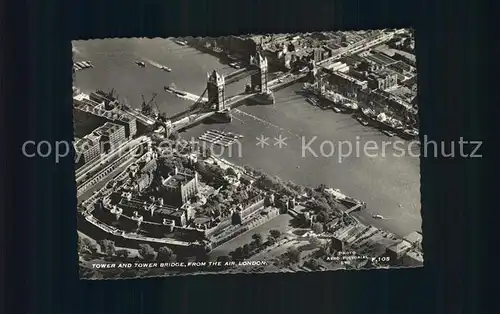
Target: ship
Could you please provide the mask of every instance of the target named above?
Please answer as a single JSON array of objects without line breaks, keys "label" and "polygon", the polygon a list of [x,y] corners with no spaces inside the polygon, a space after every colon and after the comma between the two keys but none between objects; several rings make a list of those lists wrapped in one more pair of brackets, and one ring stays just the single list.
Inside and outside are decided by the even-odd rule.
[{"label": "ship", "polygon": [[393,132],[389,130],[382,130],[382,133],[390,137],[394,137],[396,134]]},{"label": "ship", "polygon": [[137,65],[141,67],[146,67],[146,66],[145,62],[139,61],[135,61],[136,65]]},{"label": "ship", "polygon": [[230,66],[236,69],[240,69],[243,67],[237,62],[231,62],[233,63],[229,63],[229,67]]},{"label": "ship", "polygon": [[356,116],[356,119],[361,125],[366,126],[370,123],[364,119],[363,118],[358,116],[357,118]]},{"label": "ship", "polygon": [[173,84],[170,86],[164,86],[164,90],[170,92],[174,93],[181,96],[186,96],[187,94],[187,93],[183,91],[177,90]]},{"label": "ship", "polygon": [[316,99],[311,98],[307,98],[307,101],[311,104],[315,106],[318,106],[318,103]]},{"label": "ship", "polygon": [[332,108],[335,112],[340,113],[342,112],[342,110],[335,106],[332,106]]},{"label": "ship", "polygon": [[175,40],[174,42],[179,45],[182,46],[186,46],[187,44],[187,42],[185,41],[179,40]]},{"label": "ship", "polygon": [[161,69],[164,71],[168,72],[172,72],[172,69],[171,68],[166,66],[162,66]]},{"label": "ship", "polygon": [[401,134],[402,137],[408,139],[414,139],[418,137],[419,133],[420,132],[416,129],[406,129],[402,131]]}]

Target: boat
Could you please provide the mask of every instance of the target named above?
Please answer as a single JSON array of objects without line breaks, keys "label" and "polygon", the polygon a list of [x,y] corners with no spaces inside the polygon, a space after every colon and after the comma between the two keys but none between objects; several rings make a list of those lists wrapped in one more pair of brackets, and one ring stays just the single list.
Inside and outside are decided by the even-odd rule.
[{"label": "boat", "polygon": [[166,66],[162,66],[161,68],[163,71],[172,72],[172,69]]},{"label": "boat", "polygon": [[374,214],[373,213],[372,218],[377,219],[383,219],[385,218],[381,215],[378,214]]},{"label": "boat", "polygon": [[364,113],[362,114],[371,119],[372,119],[376,117],[376,113],[372,110],[368,108],[363,108],[362,110],[361,108],[361,112]]},{"label": "boat", "polygon": [[185,41],[179,40],[175,40],[174,42],[179,45],[184,46],[188,45],[187,44],[187,42]]},{"label": "boat", "polygon": [[135,61],[136,64],[141,67],[146,67],[146,66],[145,62],[139,61]]},{"label": "boat", "polygon": [[332,108],[335,112],[340,113],[342,112],[341,109],[337,108],[339,107],[333,106],[332,107]]},{"label": "boat", "polygon": [[361,124],[364,126],[366,126],[370,123],[361,117],[356,117],[356,120]]},{"label": "boat", "polygon": [[318,106],[318,103],[315,99],[311,98],[307,98],[307,101],[310,103],[315,106]]},{"label": "boat", "polygon": [[236,69],[240,69],[243,67],[237,62],[231,62],[233,63],[229,63],[229,67],[230,66]]},{"label": "boat", "polygon": [[419,135],[419,131],[416,129],[410,129],[403,131],[408,134],[413,136],[417,136]]},{"label": "boat", "polygon": [[395,133],[391,131],[387,130],[382,130],[382,133],[390,137],[396,136],[395,135]]}]

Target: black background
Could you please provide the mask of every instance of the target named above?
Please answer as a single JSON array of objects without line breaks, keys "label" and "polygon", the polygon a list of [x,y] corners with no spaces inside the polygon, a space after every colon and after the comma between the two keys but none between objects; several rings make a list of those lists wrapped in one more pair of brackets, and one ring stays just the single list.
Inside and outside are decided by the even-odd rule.
[{"label": "black background", "polygon": [[[485,47],[491,36],[484,22],[487,10],[480,1],[390,0],[299,1],[253,0],[211,1],[207,0],[145,1],[17,1],[2,2],[1,74],[2,135],[6,153],[6,174],[2,175],[6,217],[4,231],[7,239],[6,260],[2,273],[5,292],[0,303],[8,307],[6,313],[94,314],[115,313],[179,313],[199,311],[203,313],[286,313],[290,312],[311,313],[494,313],[483,305],[496,292],[484,283],[498,264],[490,251],[498,246],[485,223],[494,219],[498,189],[493,183],[495,172],[491,147],[493,143],[494,107],[484,92],[488,65]],[[405,270],[283,274],[199,276],[160,279],[88,282],[78,282],[76,246],[76,198],[72,158],[67,158],[58,164],[49,158],[24,158],[19,150],[25,140],[72,141],[71,66],[71,40],[116,37],[157,37],[191,35],[216,36],[229,34],[399,27],[415,27],[421,116],[421,133],[435,140],[457,140],[461,136],[471,140],[483,140],[482,159],[427,159],[421,161],[423,230],[424,234],[425,268]]]}]

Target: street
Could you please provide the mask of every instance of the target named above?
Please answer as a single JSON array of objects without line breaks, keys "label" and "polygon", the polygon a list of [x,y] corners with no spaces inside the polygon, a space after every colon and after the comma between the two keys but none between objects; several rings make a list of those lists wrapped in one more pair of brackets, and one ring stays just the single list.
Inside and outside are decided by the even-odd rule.
[{"label": "street", "polygon": [[78,204],[88,199],[92,196],[95,191],[98,191],[106,185],[109,181],[112,178],[118,174],[124,171],[125,169],[136,161],[137,161],[138,157],[134,157],[130,159],[129,159],[123,163],[110,173],[104,178],[90,188],[79,196],[78,196],[77,200]]}]

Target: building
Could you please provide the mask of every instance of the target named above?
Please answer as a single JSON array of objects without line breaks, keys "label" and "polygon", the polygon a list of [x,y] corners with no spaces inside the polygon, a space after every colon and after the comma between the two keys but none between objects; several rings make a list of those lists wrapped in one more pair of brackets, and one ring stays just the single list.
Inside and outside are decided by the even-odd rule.
[{"label": "building", "polygon": [[397,50],[392,57],[394,59],[399,61],[403,61],[405,63],[414,67],[416,67],[416,58],[414,54],[409,53],[402,51]]},{"label": "building", "polygon": [[164,179],[162,183],[164,188],[162,192],[165,202],[170,204],[181,205],[187,202],[190,198],[198,193],[198,174],[195,172],[194,174],[184,173],[179,171],[176,167],[174,171],[168,178]]},{"label": "building", "polygon": [[134,176],[134,182],[136,190],[140,192],[144,190],[151,185],[152,182],[154,177],[154,173],[157,168],[157,160],[154,158],[150,158],[152,159],[146,162],[142,162],[142,165],[139,165],[140,170],[137,171]]},{"label": "building", "polygon": [[383,112],[389,109],[396,118],[402,118],[408,115],[415,115],[417,112],[410,103],[405,101],[400,98],[393,95],[389,92],[386,92],[382,90],[365,90],[360,93],[358,99],[364,104],[377,111]]},{"label": "building", "polygon": [[327,81],[334,91],[347,97],[351,98],[356,99],[358,94],[363,90],[367,89],[368,85],[368,81],[362,81],[351,76],[347,74],[337,71],[332,71],[328,77],[327,76]]},{"label": "building", "polygon": [[75,142],[74,146],[75,150],[75,162],[78,167],[100,156],[101,152],[100,145],[100,136],[92,133],[85,136],[81,139]]},{"label": "building", "polygon": [[368,87],[373,90],[377,89],[384,90],[388,89],[397,85],[398,80],[398,76],[395,74],[388,71],[381,70],[381,71],[374,72],[368,73],[367,77],[366,78],[368,82]]},{"label": "building", "polygon": [[414,248],[418,249],[418,250],[422,251],[422,242],[423,238],[422,233],[416,231],[412,233],[411,233],[403,238],[406,241],[412,244]]},{"label": "building", "polygon": [[79,123],[81,121],[88,121],[93,127],[92,129],[109,122],[125,126],[125,134],[128,139],[133,138],[137,132],[137,123],[135,118],[117,109],[109,110],[104,109],[104,102],[100,103],[90,99],[83,98],[81,99],[75,99],[73,103],[73,114],[75,123]]},{"label": "building", "polygon": [[336,237],[332,237],[331,239],[330,248],[332,252],[344,251],[345,242],[340,239]]},{"label": "building", "polygon": [[391,246],[386,249],[386,254],[390,259],[391,263],[396,263],[412,248],[412,244],[406,241],[407,240],[403,240]]},{"label": "building", "polygon": [[315,48],[313,51],[313,58],[315,62],[319,62],[324,60],[330,57],[332,53],[331,49],[326,49],[323,47],[319,47],[321,48]]},{"label": "building", "polygon": [[415,267],[422,266],[424,262],[423,253],[417,250],[411,250],[406,253],[401,259],[401,264],[405,266]]},{"label": "building", "polygon": [[118,207],[123,209],[124,215],[133,216],[141,215],[144,221],[162,224],[165,225],[169,225],[168,221],[172,222],[177,226],[186,226],[187,221],[185,212],[179,208],[161,204],[161,202],[152,202],[142,201],[138,199],[124,197],[118,202]]},{"label": "building", "polygon": [[107,121],[104,125],[96,129],[94,132],[95,133],[100,135],[100,140],[102,149],[102,153],[106,153],[118,147],[127,140],[125,133],[125,127],[121,125],[108,122]]},{"label": "building", "polygon": [[389,65],[388,66],[389,69],[394,71],[408,78],[413,76],[415,71],[415,68],[401,61],[398,61],[394,63]]}]

